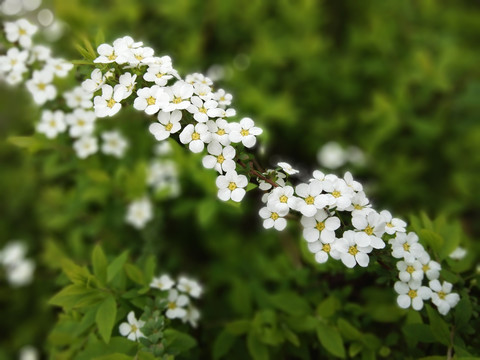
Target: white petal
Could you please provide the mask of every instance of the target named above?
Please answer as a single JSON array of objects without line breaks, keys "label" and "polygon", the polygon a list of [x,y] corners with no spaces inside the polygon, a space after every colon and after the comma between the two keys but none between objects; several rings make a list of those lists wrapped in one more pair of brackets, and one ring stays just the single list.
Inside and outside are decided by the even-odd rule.
[{"label": "white petal", "polygon": [[405,309],[409,307],[410,307],[411,303],[411,298],[407,295],[399,295],[397,298],[397,303],[400,307]]},{"label": "white petal", "polygon": [[236,202],[240,202],[243,198],[245,196],[246,192],[244,189],[238,188],[232,191],[231,199]]}]

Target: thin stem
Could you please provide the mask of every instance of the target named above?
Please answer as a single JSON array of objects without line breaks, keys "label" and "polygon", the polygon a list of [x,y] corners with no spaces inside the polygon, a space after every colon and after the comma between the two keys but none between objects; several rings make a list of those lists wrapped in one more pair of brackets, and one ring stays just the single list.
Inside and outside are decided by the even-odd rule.
[{"label": "thin stem", "polygon": [[[256,170],[255,170],[251,168],[249,170],[249,174],[254,175],[270,184],[274,187],[279,187],[279,185],[277,183],[270,179],[266,177],[262,174]],[[237,161],[243,168],[247,168],[247,164],[246,166],[241,160],[237,160]]]}]

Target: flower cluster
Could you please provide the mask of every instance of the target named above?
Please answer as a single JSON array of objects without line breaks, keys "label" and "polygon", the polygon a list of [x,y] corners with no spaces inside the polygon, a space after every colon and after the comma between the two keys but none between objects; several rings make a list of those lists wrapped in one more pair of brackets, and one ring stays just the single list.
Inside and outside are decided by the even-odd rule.
[{"label": "flower cluster", "polygon": [[[198,282],[189,278],[181,276],[176,283],[168,274],[163,274],[152,279],[150,286],[153,289],[160,290],[164,300],[159,303],[164,305],[162,311],[168,319],[179,319],[184,323],[188,322],[191,326],[196,327],[200,316],[200,312],[192,303],[193,299],[199,299],[203,290]],[[127,322],[120,323],[119,331],[122,336],[126,336],[130,340],[137,341],[145,336],[142,331],[145,321],[136,318],[132,310],[127,317]]]},{"label": "flower cluster", "polygon": [[25,258],[27,250],[25,244],[19,241],[12,241],[5,246],[0,252],[0,263],[5,269],[7,281],[14,287],[26,286],[32,282],[35,268],[35,263],[31,260]]}]

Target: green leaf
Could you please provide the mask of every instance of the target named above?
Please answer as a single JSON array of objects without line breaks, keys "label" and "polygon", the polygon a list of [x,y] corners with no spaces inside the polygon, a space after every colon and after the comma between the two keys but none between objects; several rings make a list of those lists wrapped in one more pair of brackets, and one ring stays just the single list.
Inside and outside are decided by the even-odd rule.
[{"label": "green leaf", "polygon": [[213,345],[213,357],[215,360],[220,358],[227,354],[233,345],[235,341],[236,337],[226,330],[223,330],[216,338]]},{"label": "green leaf", "polygon": [[54,305],[66,308],[67,310],[72,308],[84,297],[98,292],[95,290],[85,288],[85,286],[76,284],[73,284],[66,287],[61,290],[50,299],[48,303],[51,305]]},{"label": "green leaf", "polygon": [[241,335],[247,333],[250,329],[251,324],[250,320],[238,320],[228,323],[226,326],[226,331],[233,335]]},{"label": "green leaf", "polygon": [[468,324],[469,321],[472,315],[472,306],[469,298],[467,297],[463,297],[459,302],[456,307],[455,310],[455,323],[458,329]]},{"label": "green leaf", "polygon": [[248,192],[258,187],[258,185],[253,183],[249,183],[246,188],[246,192]]},{"label": "green leaf", "polygon": [[109,265],[107,269],[107,282],[110,282],[119,272],[123,267],[127,259],[130,250],[126,250],[120,255],[112,261]]},{"label": "green leaf", "polygon": [[355,328],[354,326],[344,319],[340,318],[337,323],[338,329],[339,329],[341,334],[345,339],[350,340],[361,340],[363,335],[360,331]]},{"label": "green leaf", "polygon": [[156,260],[155,256],[151,255],[149,256],[148,256],[145,262],[144,269],[145,277],[147,281],[147,282],[151,282],[154,276],[156,264]]},{"label": "green leaf", "polygon": [[444,239],[437,233],[431,230],[425,229],[421,229],[418,234],[421,240],[422,239],[435,253],[439,254],[441,251],[444,244]]},{"label": "green leaf", "polygon": [[340,307],[340,303],[338,299],[335,296],[331,295],[320,303],[316,309],[316,313],[320,316],[326,318],[333,316]]},{"label": "green leaf", "polygon": [[91,275],[86,267],[81,267],[77,265],[69,259],[63,258],[65,259],[61,259],[61,266],[63,271],[72,282],[76,284],[85,284],[89,282]]},{"label": "green leaf", "polygon": [[447,346],[451,345],[450,344],[450,333],[449,328],[446,322],[442,318],[437,311],[430,306],[426,306],[430,324],[430,328],[435,339],[439,342]]},{"label": "green leaf", "polygon": [[143,272],[136,266],[132,264],[126,264],[125,263],[124,268],[128,277],[137,284],[144,285],[146,284],[145,278]]},{"label": "green leaf", "polygon": [[414,324],[407,324],[403,326],[402,331],[407,339],[408,338],[411,342],[416,344],[417,342],[432,343],[436,341],[434,336],[429,325],[416,323]]},{"label": "green leaf", "polygon": [[321,322],[319,322],[317,326],[317,336],[320,342],[325,349],[333,355],[342,358],[342,359],[346,357],[346,354],[344,345],[343,340],[338,330],[334,327]]},{"label": "green leaf", "polygon": [[349,347],[348,352],[350,357],[354,358],[357,355],[363,350],[363,344],[359,342],[353,342]]},{"label": "green leaf", "polygon": [[248,333],[247,338],[247,347],[250,354],[254,360],[268,360],[269,358],[269,354],[267,346],[260,341],[257,337],[255,332],[253,331],[252,331]]},{"label": "green leaf", "polygon": [[95,44],[97,47],[102,44],[105,43],[105,37],[104,33],[102,29],[99,29],[95,37]]},{"label": "green leaf", "polygon": [[298,347],[300,346],[300,342],[298,336],[284,323],[282,324],[281,325],[281,329],[283,332],[284,337],[291,343],[295,346]]},{"label": "green leaf", "polygon": [[114,353],[112,354],[106,355],[98,357],[93,358],[93,360],[132,360],[132,357],[124,354],[118,353]]},{"label": "green leaf", "polygon": [[273,306],[283,311],[288,314],[295,316],[300,316],[309,314],[311,311],[310,307],[306,301],[301,297],[293,292],[283,292],[271,296],[270,300]]},{"label": "green leaf", "polygon": [[190,349],[196,346],[197,342],[194,338],[187,334],[173,329],[166,329],[164,332],[166,343],[166,347],[169,353],[173,355],[177,355]]},{"label": "green leaf", "polygon": [[92,260],[94,275],[104,284],[106,283],[107,279],[107,268],[108,264],[107,259],[101,247],[97,244],[94,248],[92,254]]},{"label": "green leaf", "polygon": [[95,319],[98,327],[99,332],[103,339],[107,345],[109,343],[115,321],[116,320],[117,306],[114,296],[108,296],[102,303],[98,308]]},{"label": "green leaf", "polygon": [[46,143],[34,137],[30,136],[31,137],[23,136],[11,136],[6,140],[10,143],[18,147],[27,149],[29,152],[33,153],[45,147]]}]

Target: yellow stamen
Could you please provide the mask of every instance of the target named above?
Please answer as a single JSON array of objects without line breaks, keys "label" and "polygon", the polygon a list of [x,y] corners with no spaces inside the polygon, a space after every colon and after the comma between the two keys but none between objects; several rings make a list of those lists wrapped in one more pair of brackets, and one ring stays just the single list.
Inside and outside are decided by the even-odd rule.
[{"label": "yellow stamen", "polygon": [[170,121],[166,126],[165,124],[165,130],[167,131],[171,131],[172,127],[173,129],[173,125]]},{"label": "yellow stamen", "polygon": [[219,155],[217,158],[217,162],[221,164],[225,161],[225,159],[223,155]]},{"label": "yellow stamen", "polygon": [[413,299],[414,298],[418,297],[417,296],[417,291],[412,289],[408,292],[408,296]]},{"label": "yellow stamen", "polygon": [[182,98],[180,97],[178,97],[174,96],[174,98],[172,102],[175,104],[178,104],[182,102]]},{"label": "yellow stamen", "polygon": [[245,129],[242,129],[240,133],[241,133],[242,136],[248,136],[249,134],[249,130]]},{"label": "yellow stamen", "polygon": [[287,203],[288,201],[288,199],[286,195],[282,195],[279,199],[281,203]]},{"label": "yellow stamen", "polygon": [[314,204],[315,200],[315,198],[314,197],[310,195],[310,197],[309,195],[306,199],[305,197],[305,202],[309,205],[310,205]]},{"label": "yellow stamen", "polygon": [[332,194],[335,198],[339,198],[341,195],[342,194],[338,191],[333,191]]},{"label": "yellow stamen", "polygon": [[408,267],[407,265],[406,271],[410,274],[412,274],[415,270],[413,266],[409,265]]},{"label": "yellow stamen", "polygon": [[150,105],[155,105],[156,101],[157,100],[153,97],[151,96],[147,99],[147,103],[150,107]]},{"label": "yellow stamen", "polygon": [[38,89],[43,91],[44,90],[46,89],[46,84],[44,83],[41,83],[37,84]]},{"label": "yellow stamen", "polygon": [[348,252],[350,254],[354,256],[360,251],[358,250],[356,245],[353,246],[350,246]]},{"label": "yellow stamen", "polygon": [[194,132],[191,137],[192,137],[192,140],[199,140],[200,138],[200,134],[199,134],[196,132]]},{"label": "yellow stamen", "polygon": [[322,231],[325,229],[325,224],[322,222],[317,222],[316,227],[317,230]]},{"label": "yellow stamen", "polygon": [[410,247],[410,246],[406,241],[403,245],[403,247],[405,251],[409,251]]},{"label": "yellow stamen", "polygon": [[228,188],[230,191],[234,191],[237,187],[236,183],[232,182],[230,182],[228,186]]},{"label": "yellow stamen", "polygon": [[327,253],[329,253],[331,250],[331,245],[329,244],[325,244],[322,246],[322,250]]},{"label": "yellow stamen", "polygon": [[375,229],[371,228],[373,227],[367,226],[364,230],[367,235],[371,235],[373,234],[373,230]]},{"label": "yellow stamen", "polygon": [[438,294],[439,298],[443,300],[444,298],[445,300],[446,294],[442,291],[438,292]]},{"label": "yellow stamen", "polygon": [[113,107],[116,103],[116,102],[112,97],[109,101],[108,99],[107,106],[107,107],[112,108],[113,108]]},{"label": "yellow stamen", "polygon": [[279,217],[280,216],[276,213],[274,211],[271,215],[271,217],[274,221],[278,219]]}]

